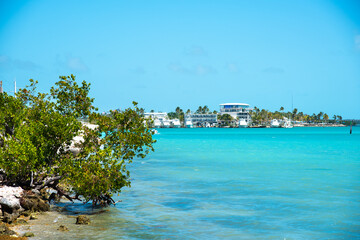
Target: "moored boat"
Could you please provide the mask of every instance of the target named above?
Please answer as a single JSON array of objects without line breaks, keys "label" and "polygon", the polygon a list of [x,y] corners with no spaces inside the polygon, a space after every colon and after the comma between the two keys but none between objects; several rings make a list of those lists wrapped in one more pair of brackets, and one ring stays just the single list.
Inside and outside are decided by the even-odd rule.
[{"label": "moored boat", "polygon": [[273,119],[272,121],[271,119],[270,127],[273,128],[279,128],[280,127],[280,123],[278,119]]},{"label": "moored boat", "polygon": [[286,119],[283,126],[285,128],[293,128],[293,126],[291,122],[291,119]]},{"label": "moored boat", "polygon": [[248,126],[248,124],[246,120],[245,119],[241,119],[239,122],[239,128],[247,128]]}]

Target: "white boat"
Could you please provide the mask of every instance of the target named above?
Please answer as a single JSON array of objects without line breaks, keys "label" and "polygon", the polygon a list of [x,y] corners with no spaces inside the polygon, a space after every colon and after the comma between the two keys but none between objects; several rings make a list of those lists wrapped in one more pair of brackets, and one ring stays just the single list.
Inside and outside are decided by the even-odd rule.
[{"label": "white boat", "polygon": [[286,119],[284,123],[284,126],[282,127],[287,128],[293,128],[293,126],[291,122],[291,119]]},{"label": "white boat", "polygon": [[157,130],[155,129],[153,129],[151,130],[153,134],[159,134]]},{"label": "white boat", "polygon": [[270,127],[273,128],[279,128],[280,127],[280,123],[278,119],[273,119],[272,121],[271,119]]},{"label": "white boat", "polygon": [[239,121],[239,128],[247,128],[248,126],[248,124],[246,120],[242,119]]}]

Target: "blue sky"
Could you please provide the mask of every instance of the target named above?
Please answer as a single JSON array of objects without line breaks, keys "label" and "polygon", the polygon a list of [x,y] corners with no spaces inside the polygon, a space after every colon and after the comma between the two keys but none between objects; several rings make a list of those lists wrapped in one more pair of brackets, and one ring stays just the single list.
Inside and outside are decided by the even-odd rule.
[{"label": "blue sky", "polygon": [[286,1],[268,0],[240,1],[236,0],[200,1],[181,0],[167,1],[44,1],[0,0],[0,77],[6,91],[13,91],[13,82],[16,77],[18,87],[24,87],[30,78],[38,80],[40,91],[47,91],[58,79],[59,75],[75,74],[78,80],[86,80],[92,84],[92,95],[101,111],[129,107],[134,99],[147,110],[171,111],[178,107],[195,110],[200,105],[207,105],[217,111],[220,103],[233,102],[243,102],[273,111],[283,106],[290,111],[293,97],[293,106],[308,114],[323,112],[340,115],[346,118],[360,118],[360,1],[328,1],[316,0]]}]

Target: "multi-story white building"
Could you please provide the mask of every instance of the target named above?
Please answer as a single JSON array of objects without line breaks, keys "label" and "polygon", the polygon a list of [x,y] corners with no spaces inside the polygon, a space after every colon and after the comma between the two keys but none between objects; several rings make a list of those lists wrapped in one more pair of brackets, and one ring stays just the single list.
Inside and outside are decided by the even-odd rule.
[{"label": "multi-story white building", "polygon": [[235,119],[241,121],[245,121],[248,125],[251,120],[251,117],[249,112],[251,109],[249,108],[249,104],[243,103],[223,103],[225,104],[220,104],[220,113],[221,115],[228,114],[234,118]]},{"label": "multi-story white building", "polygon": [[166,119],[167,117],[167,113],[165,112],[147,112],[149,113],[144,113],[145,118],[149,118],[151,117],[153,119]]},{"label": "multi-story white building", "polygon": [[201,126],[206,127],[215,126],[213,125],[217,123],[217,114],[207,113],[209,114],[200,114],[193,113],[189,114],[186,114],[185,117],[186,126],[189,127],[190,125],[195,126]]}]

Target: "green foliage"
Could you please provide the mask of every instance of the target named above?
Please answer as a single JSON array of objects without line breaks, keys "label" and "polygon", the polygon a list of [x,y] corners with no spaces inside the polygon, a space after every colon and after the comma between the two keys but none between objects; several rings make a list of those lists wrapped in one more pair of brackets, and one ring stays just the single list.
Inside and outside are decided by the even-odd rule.
[{"label": "green foliage", "polygon": [[168,113],[167,114],[169,119],[174,119],[178,117],[177,113],[175,112],[170,112]]},{"label": "green foliage", "polygon": [[[90,85],[83,80],[81,87],[76,83],[75,76],[61,76],[59,81],[51,88],[50,94],[36,93],[36,81],[30,80],[30,85],[19,91],[16,98],[8,95],[6,93],[0,94],[0,168],[6,173],[6,183],[11,184],[17,184],[29,188],[34,187],[38,189],[49,186],[70,198],[60,186],[68,185],[75,197],[82,196],[84,201],[92,200],[93,204],[108,203],[111,199],[111,194],[120,192],[122,187],[130,185],[130,174],[126,167],[130,163],[136,158],[144,158],[149,152],[154,150],[152,145],[154,142],[151,131],[144,122],[142,111],[134,101],[134,108],[129,108],[123,111],[112,111],[107,115],[102,115],[96,112],[96,108],[92,104],[94,99],[89,97]],[[88,118],[90,122],[96,124],[98,128],[90,128],[80,123],[77,118]],[[72,140],[77,136],[82,136],[81,140],[76,143]],[[78,149],[77,154],[70,150]]]},{"label": "green foliage", "polygon": [[218,117],[219,120],[226,121],[230,121],[234,120],[232,116],[228,114],[221,114],[223,115],[219,114]]},{"label": "green foliage", "polygon": [[220,121],[220,125],[223,126],[230,126],[234,125],[234,120],[235,120],[231,115],[227,114],[218,114],[217,120],[218,119]]},{"label": "green foliage", "polygon": [[205,114],[209,112],[210,111],[208,107],[208,106],[205,105],[204,107],[199,106],[195,113],[200,114]]},{"label": "green foliage", "polygon": [[175,110],[175,112],[170,112],[167,114],[169,119],[179,119],[180,123],[184,124],[184,121],[185,115],[183,111],[180,107],[177,107]]},{"label": "green foliage", "polygon": [[75,80],[75,75],[69,76],[60,76],[60,81],[56,82],[55,84],[58,88],[52,87],[50,91],[52,96],[56,101],[56,108],[58,112],[64,115],[72,115],[76,117],[85,117],[90,115],[91,111],[96,109],[92,105],[94,99],[87,96],[90,90],[90,83],[86,83],[86,81],[82,81],[82,86],[80,87]]},{"label": "green foliage", "polygon": [[281,107],[280,108],[280,112],[278,111],[272,112],[264,109],[260,109],[256,107],[254,107],[254,109],[250,111],[251,118],[252,122],[255,126],[257,124],[265,125],[269,124],[272,119],[278,119],[291,118],[291,120],[295,121],[299,121],[315,123],[319,123],[323,122],[328,123],[333,123],[341,118],[341,116],[333,115],[334,121],[329,121],[329,117],[326,113],[320,112],[317,114],[314,113],[311,115],[306,114],[302,112],[299,112],[297,108],[294,108],[292,112],[283,112],[285,108]]}]

